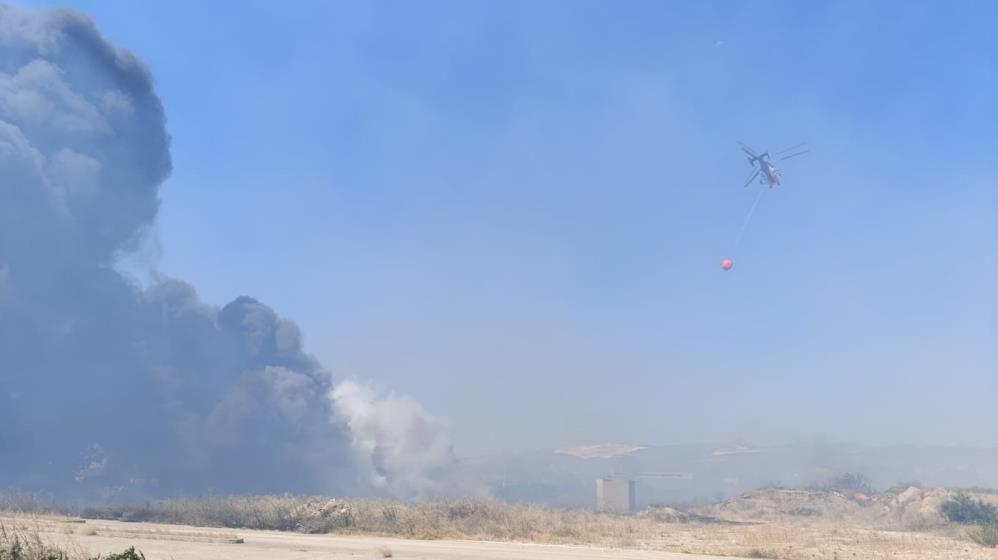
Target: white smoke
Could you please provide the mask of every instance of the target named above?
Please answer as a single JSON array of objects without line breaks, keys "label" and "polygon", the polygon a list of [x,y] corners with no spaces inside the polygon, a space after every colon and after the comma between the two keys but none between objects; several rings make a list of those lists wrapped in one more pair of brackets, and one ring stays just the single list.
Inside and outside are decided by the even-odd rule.
[{"label": "white smoke", "polygon": [[343,381],[330,392],[335,419],[347,426],[352,437],[352,447],[365,461],[370,473],[370,483],[397,496],[412,498],[422,498],[436,494],[439,490],[432,474],[453,465],[454,459],[445,423],[430,414],[414,399],[394,395],[380,396],[371,388],[352,381]]}]

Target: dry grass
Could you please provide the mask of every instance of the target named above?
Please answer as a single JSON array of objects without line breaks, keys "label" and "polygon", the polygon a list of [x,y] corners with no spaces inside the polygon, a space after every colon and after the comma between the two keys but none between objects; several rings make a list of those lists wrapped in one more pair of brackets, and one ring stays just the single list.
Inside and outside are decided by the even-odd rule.
[{"label": "dry grass", "polygon": [[16,520],[12,519],[5,522],[0,519],[0,560],[77,560],[85,557],[78,549],[69,549],[65,547],[52,545],[41,538],[41,531],[28,520]]},{"label": "dry grass", "polygon": [[499,541],[625,545],[635,542],[635,536],[653,530],[659,523],[651,519],[596,514],[588,510],[562,510],[530,505],[515,505],[492,501],[458,501],[423,503],[403,503],[373,500],[342,501],[329,499],[287,496],[213,498],[204,500],[174,500],[154,502],[135,507],[90,509],[84,512],[84,517],[130,521],[138,521],[218,527],[294,531],[309,533],[363,534],[421,539],[464,538]]},{"label": "dry grass", "polygon": [[[458,538],[479,540],[588,545],[783,560],[812,560],[879,559],[998,560],[998,551],[974,544],[963,530],[949,526],[910,504],[919,505],[913,496],[888,497],[877,504],[851,504],[837,497],[774,492],[769,505],[756,493],[741,502],[714,506],[714,513],[731,513],[738,522],[711,522],[711,517],[663,508],[634,516],[602,515],[586,510],[569,510],[487,501],[459,501],[424,503],[402,503],[372,500],[341,500],[288,496],[238,497],[152,502],[138,507],[91,510],[86,515],[111,519],[236,528],[284,530],[318,533],[360,534],[421,539]],[[909,504],[901,513],[881,507],[888,503]],[[927,502],[932,508],[939,496],[929,493]],[[907,526],[918,524],[922,527],[916,531]]]},{"label": "dry grass", "polygon": [[968,537],[976,543],[982,546],[992,548],[998,548],[998,524],[989,524],[975,527],[968,531]]},{"label": "dry grass", "polygon": [[52,502],[36,494],[20,492],[8,492],[0,493],[0,511],[4,512],[33,515],[57,515],[65,513],[63,509],[59,507]]},{"label": "dry grass", "polygon": [[[84,517],[181,525],[363,535],[424,539],[458,538],[463,539],[583,545],[785,560],[843,560],[851,558],[978,560],[998,560],[994,527],[967,529],[947,523],[938,513],[939,504],[954,493],[945,490],[908,488],[858,500],[833,492],[784,489],[760,490],[723,503],[699,507],[695,511],[655,508],[634,516],[603,515],[584,509],[561,509],[487,501],[455,501],[416,503],[290,496],[220,497],[198,500],[167,500],[126,507],[107,507],[85,511]],[[143,527],[144,538],[237,542],[236,535],[179,528],[165,529],[162,535]],[[64,517],[48,534],[87,535],[94,531],[87,524],[73,525]],[[128,528],[101,525],[100,535],[133,537]],[[52,510],[23,499],[21,510]],[[982,499],[998,503],[998,496],[980,492]],[[31,546],[43,546],[36,539]]]}]

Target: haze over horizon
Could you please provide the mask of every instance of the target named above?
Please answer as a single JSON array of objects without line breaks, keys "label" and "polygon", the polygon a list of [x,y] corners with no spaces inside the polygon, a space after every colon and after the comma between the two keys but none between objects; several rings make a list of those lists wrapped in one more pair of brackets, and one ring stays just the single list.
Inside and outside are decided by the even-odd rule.
[{"label": "haze over horizon", "polygon": [[[78,1],[72,6],[92,18],[105,38],[145,61],[165,116],[165,130],[173,174],[147,182],[133,228],[151,233],[134,252],[127,235],[110,247],[130,281],[155,289],[155,273],[189,282],[181,291],[151,293],[193,301],[215,327],[238,296],[258,297],[274,325],[296,324],[287,355],[263,359],[267,367],[287,367],[319,380],[303,416],[279,425],[299,443],[287,460],[319,438],[328,457],[365,448],[362,472],[380,472],[378,445],[411,441],[374,422],[347,430],[327,418],[355,408],[324,402],[330,385],[354,378],[377,389],[339,393],[407,412],[431,451],[411,464],[394,464],[400,478],[419,478],[450,451],[465,456],[608,441],[647,444],[742,440],[762,444],[818,437],[869,444],[994,442],[998,420],[996,165],[996,39],[989,27],[998,6],[847,2],[804,4],[788,2],[601,2],[247,3],[237,8],[189,2]],[[782,164],[783,186],[765,192],[737,247],[734,240],[761,185],[740,188],[749,171],[737,142],[772,151],[806,140],[813,151]],[[128,215],[132,199],[109,196],[100,216]],[[299,431],[301,417],[322,416],[322,429]],[[280,442],[284,431],[252,425]],[[233,379],[244,362],[226,357]],[[210,371],[214,354],[190,371]],[[733,271],[719,269],[723,257],[734,258]],[[92,84],[83,80],[69,85],[85,93]]]}]

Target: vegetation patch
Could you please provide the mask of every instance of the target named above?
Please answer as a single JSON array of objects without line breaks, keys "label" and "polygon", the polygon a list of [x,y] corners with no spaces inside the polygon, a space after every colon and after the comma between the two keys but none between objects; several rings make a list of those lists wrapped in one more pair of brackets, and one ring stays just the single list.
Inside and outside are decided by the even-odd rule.
[{"label": "vegetation patch", "polygon": [[989,524],[975,527],[968,532],[968,537],[976,543],[982,546],[990,548],[998,548],[998,524]]},{"label": "vegetation patch", "polygon": [[36,533],[18,530],[11,530],[0,522],[0,560],[145,560],[145,555],[131,547],[120,553],[108,555],[87,556],[58,548],[45,543]]},{"label": "vegetation patch", "polygon": [[961,493],[942,503],[940,507],[941,514],[951,523],[967,524],[994,525],[998,524],[998,509],[993,505],[974,498],[966,494]]}]

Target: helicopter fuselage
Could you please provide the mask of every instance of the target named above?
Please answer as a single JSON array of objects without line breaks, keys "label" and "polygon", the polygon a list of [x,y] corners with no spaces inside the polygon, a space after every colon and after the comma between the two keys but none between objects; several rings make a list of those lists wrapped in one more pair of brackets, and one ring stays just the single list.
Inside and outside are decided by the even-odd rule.
[{"label": "helicopter fuselage", "polygon": [[769,153],[765,153],[753,158],[749,158],[750,164],[758,163],[761,172],[759,179],[760,184],[768,184],[770,188],[780,185],[780,177],[779,172],[767,159]]}]

